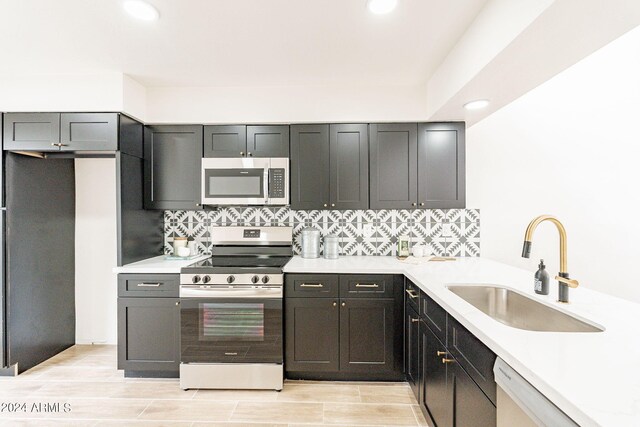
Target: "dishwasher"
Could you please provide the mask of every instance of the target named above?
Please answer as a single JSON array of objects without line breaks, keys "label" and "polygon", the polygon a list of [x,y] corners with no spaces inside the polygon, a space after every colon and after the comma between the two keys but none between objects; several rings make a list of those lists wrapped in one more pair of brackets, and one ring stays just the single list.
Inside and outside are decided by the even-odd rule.
[{"label": "dishwasher", "polygon": [[580,425],[575,422],[501,359],[497,358],[493,368],[497,387],[497,427],[509,427],[513,426],[524,427],[544,427],[548,426],[561,427],[575,427]]}]

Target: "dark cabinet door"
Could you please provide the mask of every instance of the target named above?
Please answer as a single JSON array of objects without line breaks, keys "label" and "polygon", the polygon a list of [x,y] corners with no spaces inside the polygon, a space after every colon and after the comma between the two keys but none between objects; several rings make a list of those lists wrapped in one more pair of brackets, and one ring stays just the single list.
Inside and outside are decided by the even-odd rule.
[{"label": "dark cabinet door", "polygon": [[159,371],[177,375],[179,370],[180,322],[179,298],[119,298],[118,303],[118,368],[127,371]]},{"label": "dark cabinet door", "polygon": [[60,142],[62,151],[114,151],[118,150],[118,113],[62,113],[60,117]]},{"label": "dark cabinet door", "polygon": [[369,209],[369,179],[368,126],[364,124],[331,124],[330,132],[330,207],[341,210],[356,209]]},{"label": "dark cabinet door", "polygon": [[469,426],[480,427],[495,427],[497,422],[496,412],[496,408],[472,379],[456,361],[447,364],[447,381],[448,393],[452,398],[452,427],[465,427]]},{"label": "dark cabinet door", "polygon": [[60,113],[8,113],[4,115],[3,138],[3,146],[4,150],[10,150],[59,151],[60,135]]},{"label": "dark cabinet door", "polygon": [[144,150],[145,168],[145,209],[200,209],[201,191],[202,126],[184,125],[186,126],[145,126]]},{"label": "dark cabinet door", "polygon": [[329,125],[291,125],[291,195],[290,200],[292,209],[303,209],[307,210],[328,208],[330,203],[329,176],[329,153],[330,149],[329,138]]},{"label": "dark cabinet door", "polygon": [[405,367],[407,380],[417,400],[419,400],[420,370],[420,320],[418,314],[411,307],[408,303],[405,306]]},{"label": "dark cabinet door", "polygon": [[370,372],[375,371],[376,374],[391,373],[395,372],[394,345],[395,335],[394,320],[394,299],[341,299],[340,306],[340,370],[344,372]]},{"label": "dark cabinet door", "polygon": [[247,130],[245,125],[216,125],[214,126],[204,126],[204,157],[244,157],[247,152]]},{"label": "dark cabinet door", "polygon": [[422,381],[420,393],[420,405],[431,419],[436,427],[451,427],[453,422],[452,415],[452,397],[447,388],[447,361],[453,359],[448,354],[444,345],[439,341],[435,335],[424,322],[420,322],[421,354]]},{"label": "dark cabinet door", "polygon": [[289,157],[289,125],[267,125],[265,126],[247,126],[247,134],[246,143],[247,155],[250,157]]},{"label": "dark cabinet door", "polygon": [[410,209],[417,206],[417,181],[418,177],[417,146],[417,123],[404,123],[402,124],[371,124],[369,129],[370,145],[370,209]]},{"label": "dark cabinet door", "polygon": [[465,122],[453,122],[451,123],[423,123],[418,125],[418,201],[419,207],[430,209],[465,208]]},{"label": "dark cabinet door", "polygon": [[285,327],[286,331],[285,366],[287,371],[298,372],[334,372],[339,370],[339,309],[338,300],[333,298],[285,298]]}]

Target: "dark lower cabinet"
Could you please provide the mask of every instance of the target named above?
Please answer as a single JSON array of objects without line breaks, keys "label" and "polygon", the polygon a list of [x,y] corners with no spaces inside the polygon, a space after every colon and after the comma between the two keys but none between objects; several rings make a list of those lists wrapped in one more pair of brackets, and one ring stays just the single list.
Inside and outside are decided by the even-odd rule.
[{"label": "dark lower cabinet", "polygon": [[[496,417],[495,396],[486,393],[479,383],[469,374],[469,370],[476,376],[485,380],[495,382],[488,372],[486,360],[490,359],[486,352],[493,353],[477,339],[464,338],[464,354],[452,347],[461,342],[458,338],[450,339],[446,336],[466,337],[470,333],[459,324],[434,301],[426,295],[422,294],[419,300],[428,301],[431,306],[429,312],[433,314],[442,309],[446,318],[435,323],[420,310],[418,340],[414,336],[415,332],[411,325],[413,317],[417,314],[407,298],[405,306],[406,377],[413,390],[423,413],[432,426],[439,427],[496,427]],[[434,326],[441,323],[446,326],[446,334],[442,334],[440,329]],[[417,372],[411,361],[419,353]],[[440,335],[446,339],[447,345],[441,341]],[[407,281],[409,290],[412,284]],[[415,385],[417,377],[417,391]]]},{"label": "dark lower cabinet", "polygon": [[340,342],[339,335],[339,311],[337,298],[317,298],[313,297],[307,298],[287,298],[285,302],[286,345],[285,354],[285,366],[288,371],[300,371],[331,372],[338,371],[340,367],[339,354],[339,346]]},{"label": "dark lower cabinet", "polygon": [[404,326],[405,336],[405,369],[407,380],[415,396],[419,396],[419,391],[421,379],[420,364],[420,318],[413,308],[407,304],[405,307],[405,322]]},{"label": "dark lower cabinet", "polygon": [[[395,291],[390,293],[393,298],[371,297],[338,298],[338,294],[346,294],[351,278],[365,276],[345,275],[292,274],[286,276],[285,291],[285,369],[287,378],[296,379],[355,380],[403,380],[403,373],[402,276],[367,275],[368,282],[379,281]],[[325,286],[331,292],[322,292]],[[339,283],[340,289],[334,287]]]},{"label": "dark lower cabinet", "polygon": [[125,376],[136,377],[175,377],[179,376],[180,342],[180,321],[179,298],[127,298],[118,299],[118,369],[125,370]]},{"label": "dark lower cabinet", "polygon": [[350,298],[341,300],[340,315],[340,371],[368,373],[373,370],[380,374],[385,373],[393,373],[395,368],[394,351],[394,299],[360,299]]}]

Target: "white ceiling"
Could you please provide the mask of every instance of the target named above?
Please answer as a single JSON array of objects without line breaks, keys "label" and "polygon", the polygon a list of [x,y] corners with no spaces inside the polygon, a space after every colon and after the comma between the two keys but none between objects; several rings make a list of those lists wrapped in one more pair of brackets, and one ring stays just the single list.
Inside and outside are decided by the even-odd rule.
[{"label": "white ceiling", "polygon": [[487,0],[400,0],[397,9],[389,15],[376,16],[369,13],[362,0],[149,0],[161,13],[160,21],[150,23],[135,20],[123,12],[120,0],[0,0],[0,38],[3,42],[0,72],[49,74],[115,71],[128,74],[146,86],[262,86],[285,85],[423,85],[485,4]]}]

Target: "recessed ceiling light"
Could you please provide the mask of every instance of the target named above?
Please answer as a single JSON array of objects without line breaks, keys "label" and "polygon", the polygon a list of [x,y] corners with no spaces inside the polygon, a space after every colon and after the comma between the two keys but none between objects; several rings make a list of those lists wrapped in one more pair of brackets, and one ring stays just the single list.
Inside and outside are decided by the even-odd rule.
[{"label": "recessed ceiling light", "polygon": [[139,0],[125,0],[123,4],[125,11],[133,17],[140,20],[149,21],[153,21],[159,19],[159,13],[157,9],[153,6],[145,1]]},{"label": "recessed ceiling light", "polygon": [[386,14],[392,11],[397,5],[397,0],[367,0],[367,6],[369,11],[375,14]]},{"label": "recessed ceiling light", "polygon": [[488,106],[489,104],[489,100],[485,99],[481,99],[477,100],[471,101],[463,105],[466,110],[477,110],[482,109]]}]

